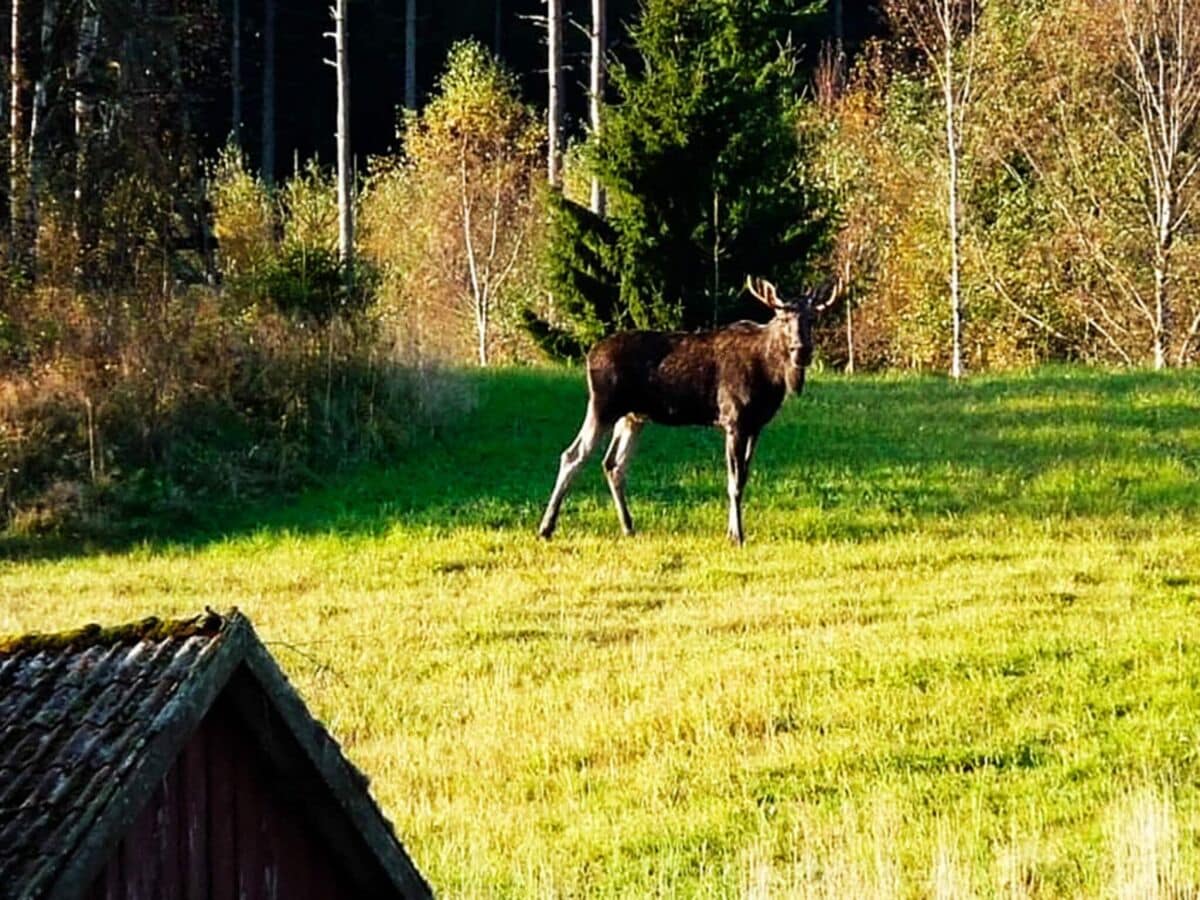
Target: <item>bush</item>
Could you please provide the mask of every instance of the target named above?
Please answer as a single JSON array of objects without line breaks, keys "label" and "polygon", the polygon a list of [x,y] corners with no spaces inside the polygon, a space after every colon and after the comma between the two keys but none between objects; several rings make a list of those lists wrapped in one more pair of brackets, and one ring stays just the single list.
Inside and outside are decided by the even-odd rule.
[{"label": "bush", "polygon": [[167,530],[214,504],[298,487],[329,472],[393,454],[469,401],[455,392],[453,377],[427,365],[413,369],[402,348],[385,339],[384,323],[371,306],[379,278],[370,263],[356,264],[352,288],[336,252],[336,217],[331,180],[311,165],[273,194],[246,171],[240,155],[227,150],[213,168],[209,188],[224,286],[183,288],[168,278],[112,292],[79,293],[69,288],[3,286],[0,326],[0,520],[12,530],[41,531],[56,529]]},{"label": "bush", "polygon": [[299,244],[285,244],[266,268],[261,281],[262,289],[277,310],[296,319],[326,324],[336,315],[355,315],[363,312],[371,303],[378,278],[372,265],[360,261],[354,265],[352,277],[336,252],[322,247],[309,247]]},{"label": "bush", "polygon": [[402,132],[404,155],[373,160],[360,218],[363,255],[379,268],[385,319],[397,330],[395,335],[422,356],[486,364],[523,355],[517,317],[524,298],[541,290],[538,245],[543,225],[542,128],[537,114],[518,97],[516,81],[480,44],[466,41],[453,47],[436,93],[420,114],[405,121]]},{"label": "bush", "polygon": [[275,218],[269,190],[247,170],[242,152],[234,147],[225,147],[209,174],[208,196],[212,211],[214,235],[219,244],[218,263],[227,287],[234,293],[248,293],[252,299],[256,295],[258,286],[274,255],[275,239]]},{"label": "bush", "polygon": [[[152,327],[135,313],[100,324],[89,313],[86,300],[63,317],[72,323],[53,352],[19,374],[11,371],[0,385],[0,521],[29,530],[71,529],[163,529],[194,518],[198,508],[299,487],[326,473],[394,454],[417,436],[460,412],[471,398],[454,392],[451,375],[426,368],[420,372],[382,353],[374,325],[363,317],[336,316],[319,325],[270,312],[253,316],[228,316],[217,294],[198,289],[178,298]],[[430,390],[441,394],[438,404],[424,402]]]}]

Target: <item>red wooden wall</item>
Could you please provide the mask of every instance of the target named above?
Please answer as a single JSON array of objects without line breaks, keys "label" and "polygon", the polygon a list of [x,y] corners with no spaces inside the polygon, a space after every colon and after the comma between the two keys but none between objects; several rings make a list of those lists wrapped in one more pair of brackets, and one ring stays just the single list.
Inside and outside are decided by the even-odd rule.
[{"label": "red wooden wall", "polygon": [[287,795],[273,780],[261,753],[232,712],[218,700],[125,837],[89,892],[89,900],[339,900],[356,897],[348,878],[299,812],[305,798]]}]

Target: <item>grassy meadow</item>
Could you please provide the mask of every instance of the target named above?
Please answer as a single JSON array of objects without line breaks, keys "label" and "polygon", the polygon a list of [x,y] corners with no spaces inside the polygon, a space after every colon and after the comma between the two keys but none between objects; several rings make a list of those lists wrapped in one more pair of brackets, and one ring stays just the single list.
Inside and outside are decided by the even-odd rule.
[{"label": "grassy meadow", "polygon": [[0,632],[46,630],[236,605],[249,615],[302,694],[364,770],[415,861],[442,897],[928,897],[1195,896],[1200,876],[1200,375],[1049,369],[1030,374],[974,377],[959,385],[937,377],[853,377],[816,373],[764,434],[747,489],[745,548],[727,544],[721,436],[716,431],[646,429],[627,488],[639,535],[622,539],[596,456],[566,502],[554,541],[533,536],[562,451],[579,425],[586,395],[578,371],[524,370],[465,376],[475,411],[383,469],[361,472],[289,501],[230,511],[209,532],[117,549],[13,543],[0,566]]}]

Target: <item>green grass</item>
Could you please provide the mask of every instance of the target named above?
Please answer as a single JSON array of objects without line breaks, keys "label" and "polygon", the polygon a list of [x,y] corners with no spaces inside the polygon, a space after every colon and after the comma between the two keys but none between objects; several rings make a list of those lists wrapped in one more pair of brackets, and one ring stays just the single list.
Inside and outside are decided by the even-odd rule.
[{"label": "green grass", "polygon": [[310,704],[364,770],[418,865],[443,896],[1139,896],[1195,890],[1200,872],[1200,373],[1113,373],[1059,369],[952,384],[940,378],[817,376],[765,432],[747,491],[745,548],[727,545],[721,439],[716,432],[648,428],[630,473],[629,497],[640,535],[622,539],[595,459],[568,498],[553,542],[532,536],[563,450],[581,421],[585,393],[578,372],[514,371],[475,377],[477,411],[386,469],[365,472],[276,508],[243,509],[216,533],[121,550],[31,553],[0,565],[0,631],[45,630],[235,604],[246,611]]}]

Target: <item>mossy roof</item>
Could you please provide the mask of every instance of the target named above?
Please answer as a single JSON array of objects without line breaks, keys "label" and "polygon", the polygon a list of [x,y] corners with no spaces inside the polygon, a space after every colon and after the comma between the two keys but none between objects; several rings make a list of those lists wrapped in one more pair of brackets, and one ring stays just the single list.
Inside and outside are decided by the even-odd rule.
[{"label": "mossy roof", "polygon": [[122,837],[218,697],[231,692],[242,706],[259,712],[247,718],[247,728],[274,761],[325,810],[320,823],[331,846],[343,848],[349,864],[369,880],[371,896],[427,896],[430,891],[367,790],[367,779],[348,762],[329,733],[313,718],[259,640],[248,620],[234,609],[223,615],[209,610],[200,616],[170,621],[150,619],[114,627],[91,625],[72,631],[0,638],[0,896],[18,898],[82,898]]}]

